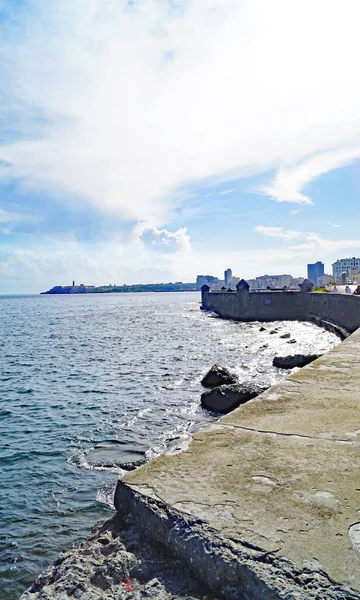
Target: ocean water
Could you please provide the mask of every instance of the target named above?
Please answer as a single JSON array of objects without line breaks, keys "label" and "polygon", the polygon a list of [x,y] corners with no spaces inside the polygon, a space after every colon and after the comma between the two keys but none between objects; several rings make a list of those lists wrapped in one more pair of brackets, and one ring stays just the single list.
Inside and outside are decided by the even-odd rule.
[{"label": "ocean water", "polygon": [[[340,341],[335,336],[311,324],[297,322],[266,324],[266,332],[259,332],[259,323],[239,323],[222,320],[199,310],[199,293],[144,294],[0,297],[0,600],[14,600],[54,558],[57,554],[89,535],[93,523],[112,514],[112,499],[117,478],[129,463],[147,460],[181,441],[217,417],[200,408],[201,377],[213,363],[218,362],[236,370],[241,380],[257,378],[275,384],[290,373],[272,368],[273,355],[327,351]],[[287,332],[297,341],[293,345],[279,336]],[[269,334],[277,326],[278,333]]]}]

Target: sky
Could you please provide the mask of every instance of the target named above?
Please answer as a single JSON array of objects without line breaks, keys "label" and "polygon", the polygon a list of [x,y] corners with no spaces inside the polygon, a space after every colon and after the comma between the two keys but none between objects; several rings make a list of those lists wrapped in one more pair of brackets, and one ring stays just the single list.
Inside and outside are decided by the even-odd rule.
[{"label": "sky", "polygon": [[56,285],[71,285],[72,281],[90,285],[179,281],[192,282],[199,273],[222,277],[225,268],[246,279],[267,273],[305,276],[307,263],[322,260],[328,273],[335,259],[360,255],[360,80],[358,76],[360,2],[355,0],[160,0],[0,0],[0,293],[37,293]]}]

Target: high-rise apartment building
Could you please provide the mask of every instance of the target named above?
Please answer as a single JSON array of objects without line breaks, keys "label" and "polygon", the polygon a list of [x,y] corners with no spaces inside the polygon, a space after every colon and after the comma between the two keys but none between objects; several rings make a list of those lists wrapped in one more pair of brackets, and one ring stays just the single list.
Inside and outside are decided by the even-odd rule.
[{"label": "high-rise apartment building", "polygon": [[311,282],[315,286],[317,283],[317,278],[323,276],[324,274],[324,265],[321,261],[317,261],[316,263],[307,265],[307,277]]},{"label": "high-rise apartment building", "polygon": [[348,278],[351,278],[353,274],[356,274],[360,272],[360,258],[353,257],[351,258],[346,258],[337,260],[332,266],[333,272],[333,276],[336,282],[340,282],[342,274],[345,273],[347,274]]},{"label": "high-rise apartment building", "polygon": [[232,271],[229,267],[228,269],[224,271],[224,277],[225,287],[227,288],[231,287],[232,277]]}]

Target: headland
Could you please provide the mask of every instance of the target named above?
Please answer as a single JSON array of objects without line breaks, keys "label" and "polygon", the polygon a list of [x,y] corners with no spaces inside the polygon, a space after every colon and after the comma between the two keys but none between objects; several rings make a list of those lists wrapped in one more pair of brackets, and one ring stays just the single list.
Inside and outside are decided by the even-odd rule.
[{"label": "headland", "polygon": [[98,286],[79,284],[81,285],[63,286],[55,286],[49,290],[41,293],[42,294],[50,294],[54,295],[65,294],[96,294],[119,293],[152,292],[176,292],[197,291],[196,283],[189,283],[177,282],[173,283],[169,282],[169,283],[148,284],[116,285],[108,285]]}]

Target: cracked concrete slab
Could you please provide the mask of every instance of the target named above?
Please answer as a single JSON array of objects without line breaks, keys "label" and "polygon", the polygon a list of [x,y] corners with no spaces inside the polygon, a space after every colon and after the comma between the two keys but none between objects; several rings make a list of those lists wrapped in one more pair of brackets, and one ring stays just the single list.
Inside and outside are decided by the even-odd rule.
[{"label": "cracked concrete slab", "polygon": [[[242,548],[255,548],[269,557],[265,573],[259,571],[258,563],[239,558],[239,570],[246,563],[255,579],[262,582],[266,593],[244,582],[227,597],[252,599],[267,598],[360,598],[360,330],[329,353],[296,373],[290,378],[221,419],[209,429],[195,435],[193,441],[184,452],[171,455],[163,455],[129,474],[119,483],[115,501],[117,510],[132,510],[131,503],[123,498],[136,497],[137,518],[150,519],[149,505],[156,516],[154,522],[163,527],[169,510],[174,516],[170,520],[172,524],[183,517],[199,519],[203,525],[203,544],[210,543],[215,531],[225,545],[230,541]],[[310,572],[320,573],[329,583],[324,588],[312,580],[311,589],[305,589],[301,576]],[[280,585],[279,565],[281,561],[299,572],[285,585]],[[156,530],[147,529],[147,535],[157,535]],[[210,550],[206,555],[209,562],[213,559]],[[192,556],[189,545],[189,565]],[[177,547],[173,540],[168,546]]]}]

